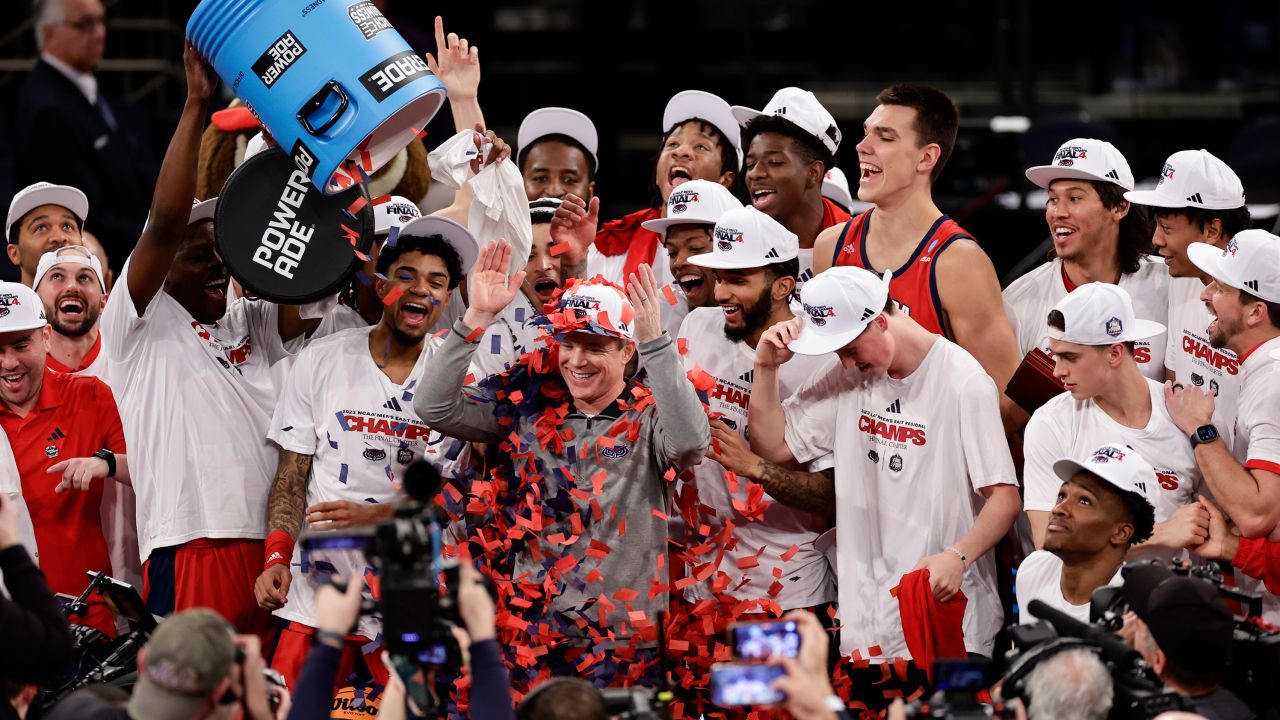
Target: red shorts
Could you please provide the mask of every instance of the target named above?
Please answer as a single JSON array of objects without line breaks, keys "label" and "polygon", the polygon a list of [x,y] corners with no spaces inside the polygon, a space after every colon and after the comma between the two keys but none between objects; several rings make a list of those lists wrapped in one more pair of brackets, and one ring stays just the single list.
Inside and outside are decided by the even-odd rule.
[{"label": "red shorts", "polygon": [[[276,670],[284,676],[290,688],[294,688],[306,657],[313,644],[315,629],[297,622],[282,621],[282,625],[273,648],[265,653],[265,658],[271,668]],[[372,676],[379,685],[385,686],[389,678],[389,672],[381,660],[382,644],[378,645],[367,654],[363,654],[363,647],[371,643],[369,639],[355,635],[348,635],[334,680],[334,689],[352,685],[349,677],[356,672],[358,659],[362,656]]]},{"label": "red shorts", "polygon": [[263,567],[263,541],[236,539],[197,539],[181,545],[154,550],[143,565],[143,595],[152,612],[164,616],[193,607],[204,607],[212,609],[233,624],[240,633],[261,635],[266,640],[272,625],[269,613],[258,606],[252,589]]}]

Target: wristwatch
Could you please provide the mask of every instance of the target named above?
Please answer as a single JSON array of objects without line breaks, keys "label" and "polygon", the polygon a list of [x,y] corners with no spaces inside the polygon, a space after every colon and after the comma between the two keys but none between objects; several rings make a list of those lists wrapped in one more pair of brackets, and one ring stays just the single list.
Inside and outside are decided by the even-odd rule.
[{"label": "wristwatch", "polygon": [[1190,442],[1193,449],[1199,444],[1208,443],[1213,441],[1219,439],[1219,434],[1216,428],[1212,423],[1198,427],[1190,437]]},{"label": "wristwatch", "polygon": [[117,468],[116,457],[113,452],[105,448],[93,452],[92,456],[104,460],[108,466],[108,471],[106,477],[114,477]]}]

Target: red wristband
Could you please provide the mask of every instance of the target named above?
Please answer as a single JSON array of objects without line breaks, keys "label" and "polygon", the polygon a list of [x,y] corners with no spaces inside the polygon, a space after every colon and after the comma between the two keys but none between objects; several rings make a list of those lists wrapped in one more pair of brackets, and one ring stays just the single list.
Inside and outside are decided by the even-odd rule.
[{"label": "red wristband", "polygon": [[287,567],[291,564],[295,541],[286,531],[277,530],[270,533],[264,542],[264,570],[274,565],[281,564]]}]

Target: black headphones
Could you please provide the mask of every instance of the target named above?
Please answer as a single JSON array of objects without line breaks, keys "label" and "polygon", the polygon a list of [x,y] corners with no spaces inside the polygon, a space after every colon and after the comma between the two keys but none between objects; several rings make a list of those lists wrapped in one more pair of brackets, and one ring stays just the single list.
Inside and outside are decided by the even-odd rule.
[{"label": "black headphones", "polygon": [[1001,686],[1001,695],[1005,704],[1015,698],[1020,699],[1028,711],[1034,699],[1030,697],[1026,686],[1029,675],[1040,663],[1060,653],[1074,649],[1082,649],[1092,653],[1101,659],[1101,648],[1079,639],[1066,637],[1041,644],[1021,654],[1010,667]]}]

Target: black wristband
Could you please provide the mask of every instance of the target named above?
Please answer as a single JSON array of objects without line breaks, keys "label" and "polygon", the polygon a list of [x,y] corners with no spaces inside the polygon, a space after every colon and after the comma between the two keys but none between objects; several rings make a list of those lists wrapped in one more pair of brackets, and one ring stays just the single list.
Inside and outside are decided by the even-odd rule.
[{"label": "black wristband", "polygon": [[101,459],[107,463],[108,467],[107,477],[114,477],[117,469],[116,457],[113,452],[105,448],[93,452],[93,457]]}]

